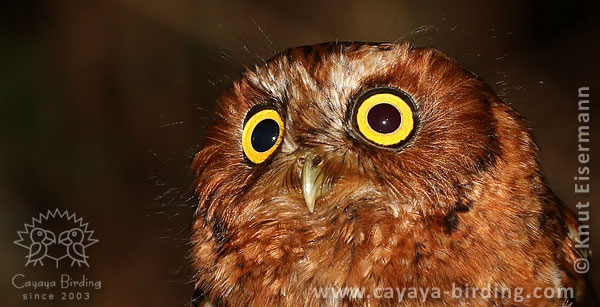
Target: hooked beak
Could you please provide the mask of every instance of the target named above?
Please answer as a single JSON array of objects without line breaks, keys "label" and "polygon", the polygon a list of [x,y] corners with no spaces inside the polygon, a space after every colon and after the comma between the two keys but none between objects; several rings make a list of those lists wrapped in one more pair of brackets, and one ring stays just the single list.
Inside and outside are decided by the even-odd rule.
[{"label": "hooked beak", "polygon": [[45,237],[42,241],[43,244],[48,245],[52,244],[56,242],[56,240],[55,236],[53,232],[49,231],[46,230],[45,232],[46,236]]},{"label": "hooked beak", "polygon": [[72,242],[68,235],[68,231],[65,231],[59,235],[59,244],[66,245],[70,245]]},{"label": "hooked beak", "polygon": [[323,170],[323,157],[318,155],[311,151],[308,151],[304,157],[304,160],[302,164],[301,177],[301,181],[304,199],[308,209],[311,213],[314,211],[315,201],[325,193],[324,189],[325,177]]}]

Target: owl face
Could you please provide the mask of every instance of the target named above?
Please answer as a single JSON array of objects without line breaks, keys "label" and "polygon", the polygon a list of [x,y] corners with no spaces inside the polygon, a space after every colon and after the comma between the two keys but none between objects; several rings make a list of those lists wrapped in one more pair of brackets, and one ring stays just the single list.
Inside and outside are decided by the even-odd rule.
[{"label": "owl face", "polygon": [[[392,44],[333,43],[288,50],[250,71],[220,98],[216,120],[206,133],[204,146],[195,158],[196,190],[200,199],[195,226],[193,258],[198,272],[197,288],[214,299],[223,294],[249,295],[247,289],[253,289],[253,299],[273,303],[274,298],[301,292],[308,285],[361,285],[371,278],[379,284],[411,283],[397,277],[418,253],[413,237],[422,232],[431,240],[439,233],[451,233],[457,226],[452,214],[468,211],[470,203],[463,200],[482,191],[476,184],[489,168],[493,168],[503,147],[497,131],[521,128],[521,124],[482,81],[437,50]],[[514,136],[530,139],[526,131]],[[391,264],[398,270],[386,273]]]},{"label": "owl face", "polygon": [[[439,52],[429,49],[415,49],[405,45],[380,44],[376,45],[328,44],[290,50],[251,71],[221,98],[218,119],[207,133],[207,144],[196,158],[202,166],[198,171],[200,181],[208,184],[197,185],[199,192],[232,193],[227,202],[245,203],[244,197],[253,199],[252,206],[241,206],[247,215],[252,210],[271,212],[278,208],[289,214],[293,212],[309,219],[331,214],[334,209],[344,208],[349,211],[373,208],[372,199],[383,195],[398,200],[378,207],[396,216],[402,211],[426,210],[433,209],[419,206],[420,202],[438,203],[452,194],[457,185],[467,184],[472,177],[492,163],[498,150],[492,104],[496,99],[490,89],[473,75]],[[307,188],[314,199],[305,198]]]}]

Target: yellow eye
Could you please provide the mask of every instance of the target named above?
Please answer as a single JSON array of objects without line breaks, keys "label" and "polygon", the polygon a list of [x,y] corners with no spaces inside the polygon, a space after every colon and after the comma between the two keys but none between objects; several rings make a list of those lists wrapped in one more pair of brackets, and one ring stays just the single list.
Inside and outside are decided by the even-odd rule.
[{"label": "yellow eye", "polygon": [[366,139],[378,145],[385,146],[392,146],[397,145],[409,138],[414,129],[415,121],[413,110],[407,101],[399,95],[390,90],[389,92],[378,92],[368,96],[360,101],[356,113],[356,123],[359,131]]},{"label": "yellow eye", "polygon": [[275,109],[262,109],[249,117],[244,126],[242,136],[242,145],[244,153],[248,160],[255,164],[260,164],[270,157],[280,144],[282,140],[284,129],[284,125],[280,115]]}]

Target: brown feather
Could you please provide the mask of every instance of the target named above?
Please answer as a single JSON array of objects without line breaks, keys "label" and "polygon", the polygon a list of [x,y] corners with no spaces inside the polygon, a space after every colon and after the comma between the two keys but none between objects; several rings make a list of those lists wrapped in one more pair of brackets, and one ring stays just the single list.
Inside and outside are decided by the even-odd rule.
[{"label": "brown feather", "polygon": [[[367,294],[379,287],[438,287],[443,291],[452,289],[453,285],[484,288],[490,283],[511,288],[522,287],[529,294],[536,287],[572,287],[578,289],[576,300],[533,298],[518,302],[511,298],[450,298],[404,300],[403,306],[428,306],[468,304],[472,306],[559,306],[582,301],[586,280],[572,269],[574,259],[581,256],[569,235],[567,224],[578,227],[573,216],[552,193],[543,179],[538,160],[538,150],[522,118],[505,103],[479,78],[439,51],[428,48],[414,48],[407,44],[331,43],[290,49],[245,74],[220,99],[216,120],[206,133],[205,145],[195,158],[196,191],[200,198],[194,227],[192,260],[197,273],[196,287],[206,298],[221,306],[397,306],[399,299],[326,299],[315,297],[313,290],[319,287],[364,287]],[[354,137],[347,116],[355,98],[367,89],[383,86],[399,88],[414,97],[419,124],[413,139],[399,150],[381,149]],[[281,147],[265,164],[253,165],[244,160],[241,133],[247,112],[254,106],[265,102],[283,110],[286,130]],[[307,147],[322,155],[328,178],[328,192],[317,201],[314,213],[307,212],[300,184],[298,158]]]}]

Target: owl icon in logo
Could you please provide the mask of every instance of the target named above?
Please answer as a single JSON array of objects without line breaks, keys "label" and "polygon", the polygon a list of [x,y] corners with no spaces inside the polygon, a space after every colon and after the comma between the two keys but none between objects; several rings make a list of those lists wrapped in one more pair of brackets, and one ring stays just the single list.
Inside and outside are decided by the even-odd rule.
[{"label": "owl icon in logo", "polygon": [[26,248],[29,251],[25,257],[26,261],[25,266],[43,266],[47,263],[53,263],[57,268],[63,259],[72,266],[89,266],[88,261],[89,257],[85,251],[88,247],[98,242],[98,239],[91,238],[94,232],[88,229],[88,223],[84,223],[82,219],[74,214],[57,209],[50,210],[46,213],[40,213],[38,217],[34,217],[30,224],[25,223],[25,230],[17,232],[19,237],[14,243],[19,246]]}]

